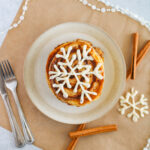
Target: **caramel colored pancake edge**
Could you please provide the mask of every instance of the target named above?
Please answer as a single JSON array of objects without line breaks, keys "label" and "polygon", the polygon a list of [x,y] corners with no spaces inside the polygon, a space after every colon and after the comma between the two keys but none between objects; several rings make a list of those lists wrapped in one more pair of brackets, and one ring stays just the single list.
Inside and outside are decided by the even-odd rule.
[{"label": "caramel colored pancake edge", "polygon": [[[61,96],[58,94],[56,94],[56,89],[53,88],[50,80],[49,79],[49,71],[50,65],[53,60],[53,59],[55,56],[59,51],[61,47],[66,47],[66,46],[68,47],[76,42],[78,44],[85,44],[89,47],[92,47],[92,44],[90,42],[78,39],[76,40],[71,42],[67,42],[62,44],[58,46],[52,51],[51,52],[48,57],[46,65],[46,76],[47,82],[49,86],[49,87],[54,95],[60,100],[65,103],[69,104],[70,105],[77,106],[81,106],[85,105],[89,103],[91,103],[91,101],[89,101],[89,100],[85,98],[83,104],[80,104],[80,99],[66,99],[62,96]],[[100,60],[101,63],[105,63],[104,62],[103,52],[99,49],[101,48],[97,48],[93,47],[93,49],[95,49],[94,53],[96,56],[98,60]],[[93,95],[90,95],[92,99],[92,101],[96,101],[94,100],[98,99],[102,92],[104,81],[104,79],[103,79],[98,82],[100,82],[99,93],[98,91],[96,97],[93,97]],[[103,68],[104,70],[104,66],[102,66]]]}]

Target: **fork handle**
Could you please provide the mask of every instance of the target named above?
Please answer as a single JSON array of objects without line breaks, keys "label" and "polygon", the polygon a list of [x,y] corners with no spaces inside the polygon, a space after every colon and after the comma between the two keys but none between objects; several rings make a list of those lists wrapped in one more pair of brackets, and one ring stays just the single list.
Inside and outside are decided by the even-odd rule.
[{"label": "fork handle", "polygon": [[9,119],[13,134],[15,139],[15,143],[17,147],[23,147],[25,145],[25,141],[20,129],[18,125],[14,115],[10,104],[9,99],[7,94],[6,94],[2,96],[4,101],[5,106],[8,114]]},{"label": "fork handle", "polygon": [[27,123],[26,118],[25,120],[24,114],[21,107],[17,94],[16,89],[17,88],[13,89],[13,93],[12,91],[15,100],[16,106],[17,104],[18,111],[20,118],[23,130],[24,135],[26,142],[30,144],[34,142],[34,138],[28,124]]}]

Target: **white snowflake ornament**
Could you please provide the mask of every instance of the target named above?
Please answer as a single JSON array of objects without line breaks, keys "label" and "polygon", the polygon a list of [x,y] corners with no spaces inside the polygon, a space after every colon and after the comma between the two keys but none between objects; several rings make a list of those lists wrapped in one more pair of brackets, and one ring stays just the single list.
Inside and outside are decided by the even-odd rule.
[{"label": "white snowflake ornament", "polygon": [[132,111],[128,113],[127,112],[127,117],[129,118],[133,118],[131,119],[135,122],[137,122],[141,115],[141,117],[144,117],[145,114],[149,114],[148,108],[147,98],[144,97],[144,94],[143,94],[139,97],[141,98],[137,100],[135,99],[138,93],[138,92],[136,89],[135,91],[133,87],[131,90],[131,92],[127,92],[125,97],[121,96],[120,99],[120,104],[121,108],[117,109],[120,111],[121,115],[124,115],[126,110],[130,109]]},{"label": "white snowflake ornament", "polygon": [[150,137],[147,141],[147,143],[146,147],[143,148],[143,150],[150,150]]}]

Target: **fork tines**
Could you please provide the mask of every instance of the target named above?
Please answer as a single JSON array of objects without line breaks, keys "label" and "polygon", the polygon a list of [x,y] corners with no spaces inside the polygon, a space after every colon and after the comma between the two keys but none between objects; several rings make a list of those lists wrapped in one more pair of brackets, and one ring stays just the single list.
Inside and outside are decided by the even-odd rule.
[{"label": "fork tines", "polygon": [[5,60],[1,62],[0,65],[4,79],[6,80],[8,78],[15,77],[13,70],[8,60]]}]

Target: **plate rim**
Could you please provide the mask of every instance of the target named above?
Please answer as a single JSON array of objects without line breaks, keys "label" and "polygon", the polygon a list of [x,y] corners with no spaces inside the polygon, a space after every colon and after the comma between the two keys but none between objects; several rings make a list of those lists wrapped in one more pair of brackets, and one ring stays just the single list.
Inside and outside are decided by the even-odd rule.
[{"label": "plate rim", "polygon": [[58,24],[48,29],[36,38],[30,47],[25,58],[23,72],[23,80],[27,94],[29,97],[31,101],[36,107],[40,112],[49,118],[50,118],[58,122],[64,123],[67,124],[74,124],[87,123],[95,120],[98,119],[103,116],[111,110],[115,105],[118,101],[119,100],[119,96],[118,98],[114,98],[113,101],[112,105],[109,105],[109,107],[103,111],[102,115],[101,115],[94,117],[88,121],[80,122],[82,121],[78,122],[71,122],[71,123],[67,121],[63,120],[59,118],[59,120],[54,117],[49,115],[49,114],[44,112],[42,107],[44,106],[39,107],[39,105],[32,99],[35,99],[36,98],[32,96],[31,92],[27,87],[25,76],[25,72],[26,68],[30,53],[31,53],[31,49],[36,46],[36,42],[37,44],[47,33],[48,32],[52,30],[57,28],[58,27],[69,24],[73,24],[84,25],[94,28],[97,30],[99,30],[103,32],[116,47],[119,50],[117,50],[120,56],[121,58],[122,56],[122,63],[124,70],[123,79],[124,77],[124,82],[123,82],[121,87],[122,89],[119,94],[120,95],[123,90],[125,86],[126,72],[126,65],[124,57],[120,47],[118,45],[111,37],[111,36],[100,27],[97,27],[97,26],[86,23],[78,22],[67,22],[59,24]]}]

